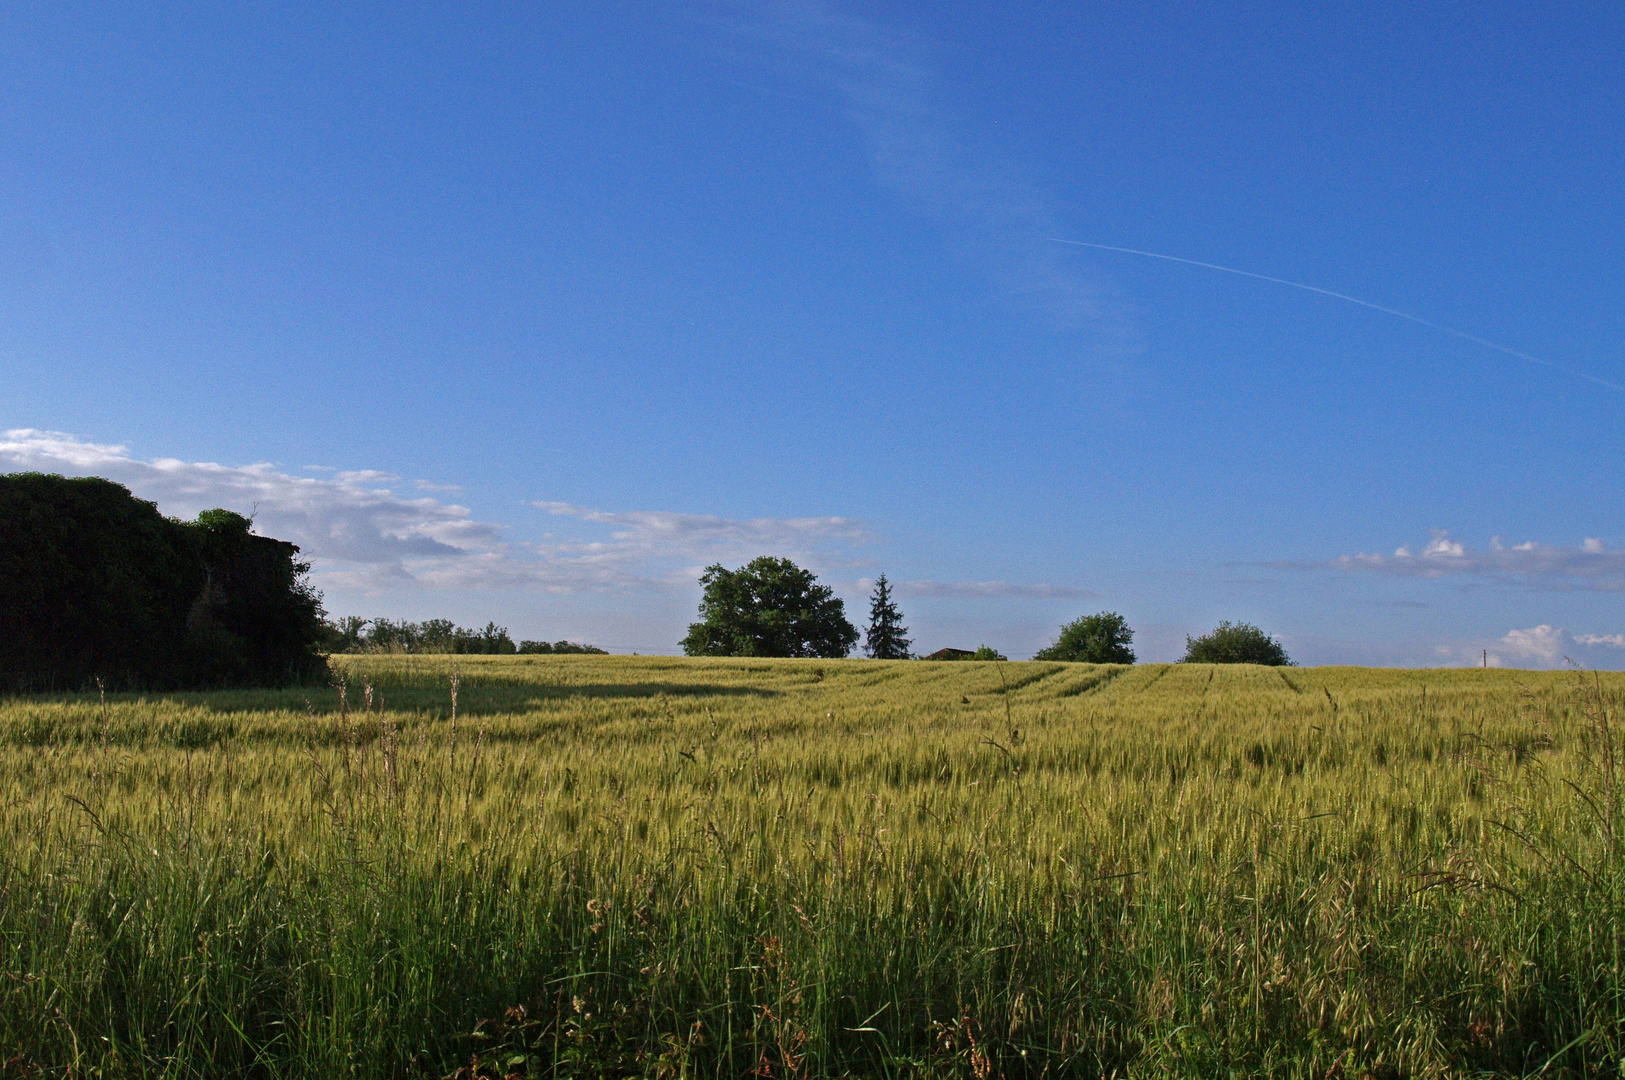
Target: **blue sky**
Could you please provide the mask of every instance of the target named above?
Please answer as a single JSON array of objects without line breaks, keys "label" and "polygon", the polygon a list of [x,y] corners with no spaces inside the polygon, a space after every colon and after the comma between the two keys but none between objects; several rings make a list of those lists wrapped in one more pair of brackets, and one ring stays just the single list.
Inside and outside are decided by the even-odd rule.
[{"label": "blue sky", "polygon": [[[303,6],[7,5],[0,20],[0,467],[111,475],[174,514],[227,504],[306,548],[332,613],[501,622],[521,636],[586,638],[619,651],[672,652],[695,608],[699,567],[782,553],[813,567],[861,613],[870,579],[890,576],[920,649],[987,643],[1025,657],[1076,614],[1111,608],[1128,616],[1143,660],[1176,659],[1185,638],[1225,618],[1258,622],[1308,663],[1558,665],[1625,666],[1622,410],[1625,384],[1625,10],[1616,4],[981,5],[786,3]],[[1198,267],[1054,242],[1056,237],[1169,254],[1342,292],[1553,362],[1549,367],[1335,298]]]}]

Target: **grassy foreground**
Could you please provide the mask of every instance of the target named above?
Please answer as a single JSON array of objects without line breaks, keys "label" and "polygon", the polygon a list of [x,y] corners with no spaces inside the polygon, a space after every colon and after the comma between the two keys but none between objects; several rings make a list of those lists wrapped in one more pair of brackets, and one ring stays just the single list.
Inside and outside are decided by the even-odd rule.
[{"label": "grassy foreground", "polygon": [[0,1076],[214,1077],[593,1076],[924,1077],[1617,1075],[1625,1044],[1620,798],[1611,720],[1625,677],[1509,672],[570,657],[345,658],[346,690],[118,698],[22,698],[0,704]]}]

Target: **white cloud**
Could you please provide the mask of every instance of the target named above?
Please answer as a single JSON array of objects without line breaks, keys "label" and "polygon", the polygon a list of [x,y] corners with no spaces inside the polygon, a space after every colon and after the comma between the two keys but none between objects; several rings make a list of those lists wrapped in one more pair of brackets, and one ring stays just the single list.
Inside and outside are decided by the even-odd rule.
[{"label": "white cloud", "polygon": [[1442,559],[1459,559],[1465,557],[1465,548],[1462,543],[1450,540],[1448,534],[1442,531],[1434,533],[1429,543],[1423,551],[1423,558]]},{"label": "white cloud", "polygon": [[[1435,578],[1453,575],[1475,576],[1548,588],[1602,591],[1625,591],[1625,552],[1609,551],[1601,539],[1588,537],[1580,547],[1549,546],[1530,541],[1508,547],[1496,536],[1488,552],[1476,552],[1442,532],[1436,532],[1419,555],[1403,544],[1390,556],[1362,554],[1340,556],[1329,563],[1332,568],[1406,577]],[[1292,564],[1299,568],[1309,568],[1302,564]]]},{"label": "white cloud", "polygon": [[1569,638],[1565,631],[1547,624],[1542,624],[1531,628],[1510,630],[1500,641],[1505,651],[1518,658],[1534,660],[1548,666],[1555,666],[1562,661]]},{"label": "white cloud", "polygon": [[506,558],[501,525],[473,520],[468,508],[427,498],[402,498],[380,485],[397,478],[371,470],[341,473],[322,479],[290,475],[267,463],[237,466],[163,458],[149,461],[132,457],[125,445],[89,443],[65,433],[18,429],[0,435],[0,463],[18,469],[101,476],[123,483],[140,497],[154,501],[164,513],[190,518],[202,510],[222,505],[253,516],[258,531],[296,542],[316,566],[327,583],[344,587],[375,589],[418,582],[463,568],[487,567]]},{"label": "white cloud", "polygon": [[385,484],[401,481],[401,476],[375,470],[337,471],[333,479],[338,482],[355,485],[368,485]]},{"label": "white cloud", "polygon": [[1093,591],[1073,587],[1042,584],[1022,584],[1003,581],[947,582],[927,580],[897,582],[896,591],[899,596],[942,598],[1027,598],[1050,599],[1082,599],[1097,596]]},{"label": "white cloud", "polygon": [[126,446],[86,442],[68,434],[19,428],[0,435],[0,465],[14,469],[101,476],[126,484],[137,496],[156,502],[164,513],[186,517],[219,505],[253,515],[258,532],[296,542],[312,563],[320,586],[371,592],[403,587],[500,590],[517,589],[558,593],[634,589],[664,590],[696,580],[699,563],[777,553],[816,565],[843,564],[852,548],[873,538],[866,525],[840,517],[736,521],[719,517],[655,512],[610,513],[555,503],[536,504],[553,513],[612,530],[608,539],[552,539],[531,546],[505,540],[506,526],[475,520],[468,508],[429,497],[401,497],[386,486],[400,477],[375,470],[342,471],[329,478],[294,477],[267,463],[241,466],[134,458]]},{"label": "white cloud", "polygon": [[1563,628],[1544,623],[1531,627],[1511,630],[1498,639],[1443,644],[1435,647],[1435,656],[1450,662],[1476,666],[1482,663],[1492,667],[1514,666],[1544,668],[1565,667],[1572,663],[1582,666],[1609,666],[1618,660],[1594,651],[1599,647],[1625,649],[1625,634],[1572,634]]}]

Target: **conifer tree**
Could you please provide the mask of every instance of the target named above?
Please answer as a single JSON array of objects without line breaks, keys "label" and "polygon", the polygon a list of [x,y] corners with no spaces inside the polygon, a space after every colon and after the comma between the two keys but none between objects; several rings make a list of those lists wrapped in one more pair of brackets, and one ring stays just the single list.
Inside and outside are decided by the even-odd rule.
[{"label": "conifer tree", "polygon": [[912,643],[905,635],[909,632],[902,624],[901,613],[891,599],[891,589],[886,577],[883,573],[877,580],[871,599],[871,610],[869,623],[865,637],[865,653],[872,659],[908,659],[910,655],[909,648]]}]

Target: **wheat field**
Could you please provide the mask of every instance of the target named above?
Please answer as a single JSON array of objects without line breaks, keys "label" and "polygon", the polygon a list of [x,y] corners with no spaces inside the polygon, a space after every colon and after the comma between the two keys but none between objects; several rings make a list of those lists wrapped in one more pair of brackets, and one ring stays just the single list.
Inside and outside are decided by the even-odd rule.
[{"label": "wheat field", "polygon": [[0,703],[0,1076],[202,1077],[613,1076],[690,1077],[1617,1076],[1625,1044],[1615,716],[1625,677],[1567,672],[635,658],[630,657],[336,657],[334,688],[243,693],[13,698]]}]

